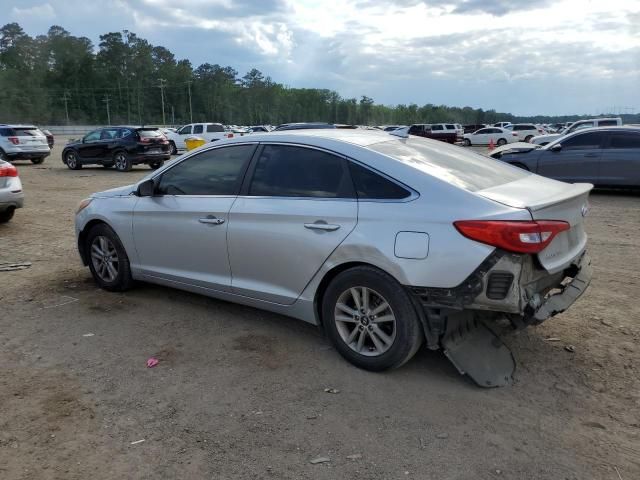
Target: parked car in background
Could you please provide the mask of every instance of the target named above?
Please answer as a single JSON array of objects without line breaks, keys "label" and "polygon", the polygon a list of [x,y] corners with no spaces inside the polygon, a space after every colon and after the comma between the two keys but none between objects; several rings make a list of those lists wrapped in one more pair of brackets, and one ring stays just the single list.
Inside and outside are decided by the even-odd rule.
[{"label": "parked car in background", "polygon": [[35,164],[39,164],[43,162],[46,157],[50,155],[50,149],[45,134],[35,126],[31,125],[18,125],[0,124],[0,160],[10,161],[19,160],[29,160]]},{"label": "parked car in background", "polygon": [[0,159],[0,223],[5,223],[13,218],[15,210],[23,207],[24,195],[21,182],[19,177],[17,168],[10,163]]},{"label": "parked car in background", "polygon": [[538,324],[568,308],[586,289],[591,278],[583,214],[591,185],[569,185],[535,175],[469,151],[413,137],[401,138],[381,132],[326,129],[276,133],[221,141],[189,153],[133,185],[97,193],[81,202],[75,220],[77,243],[83,263],[88,266],[98,286],[109,291],[129,290],[135,280],[153,282],[285,314],[323,327],[339,353],[358,367],[375,371],[403,366],[425,342],[430,349],[444,348],[457,366],[485,387],[508,383],[514,366],[511,354],[482,322],[495,322],[508,318],[520,327]]},{"label": "parked car in background", "polygon": [[473,133],[482,128],[484,128],[487,126],[484,124],[468,124],[463,126],[463,135],[466,133]]},{"label": "parked car in background", "polygon": [[226,131],[224,126],[220,123],[208,123],[195,123],[182,126],[175,132],[165,131],[164,134],[168,139],[171,150],[171,154],[174,155],[186,150],[185,139],[195,136],[203,139],[207,142],[217,141],[226,138],[231,138],[234,136],[233,132]]},{"label": "parked car in background", "polygon": [[477,132],[464,134],[464,138],[463,142],[465,146],[480,145],[488,145],[492,143],[499,146],[518,141],[518,135],[510,130],[497,127],[486,127],[475,131]]},{"label": "parked car in background", "polygon": [[70,143],[65,146],[62,153],[62,161],[69,169],[76,170],[81,168],[85,165],[97,164],[107,168],[115,167],[116,170],[124,172],[129,171],[134,165],[147,164],[151,168],[156,169],[163,165],[165,160],[170,159],[171,153],[169,142],[163,133],[155,127],[122,126],[124,127],[107,127],[91,131],[81,139]]},{"label": "parked car in background", "polygon": [[501,128],[508,128],[511,124],[512,126],[512,122],[497,122],[499,123],[494,123],[493,126]]},{"label": "parked car in background", "polygon": [[567,128],[557,133],[551,134],[540,135],[533,137],[529,142],[540,145],[546,145],[563,136],[574,132],[578,130],[595,127],[616,126],[622,125],[622,120],[618,117],[616,118],[602,118],[576,121]]},{"label": "parked car in background", "polygon": [[387,126],[380,127],[383,131],[388,132],[396,130],[402,128],[406,128],[406,126],[404,125],[385,125]]},{"label": "parked car in background", "polygon": [[[408,134],[441,141],[453,144],[462,139],[454,128],[450,129],[445,128],[444,124],[414,124],[409,127],[407,132]],[[396,130],[390,133],[400,133],[401,129]]]},{"label": "parked car in background", "polygon": [[50,149],[52,149],[54,145],[55,141],[54,136],[49,130],[43,129],[41,131],[45,136],[47,140],[47,143]]},{"label": "parked car in background", "polygon": [[250,133],[267,133],[271,130],[267,127],[262,125],[256,125],[258,126],[253,126],[249,127]]},{"label": "parked car in background", "polygon": [[544,134],[545,132],[542,128],[537,126],[533,124],[512,124],[508,129],[517,135],[517,141],[523,141],[528,142],[535,136]]},{"label": "parked car in background", "polygon": [[273,131],[303,130],[310,129],[357,129],[357,126],[353,125],[341,124],[333,124],[322,122],[301,122],[299,123],[290,123],[282,124],[276,127]]},{"label": "parked car in background", "polygon": [[629,187],[640,188],[640,127],[602,127],[582,129],[556,140],[545,146],[531,144],[530,150],[516,148],[512,151],[508,148],[500,153],[500,160],[547,177],[568,182],[588,182],[600,187]]}]

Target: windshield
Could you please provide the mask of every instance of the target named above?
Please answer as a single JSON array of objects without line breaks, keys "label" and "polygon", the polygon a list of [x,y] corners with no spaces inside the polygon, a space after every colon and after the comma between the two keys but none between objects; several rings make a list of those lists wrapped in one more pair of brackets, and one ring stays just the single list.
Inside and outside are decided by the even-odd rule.
[{"label": "windshield", "polygon": [[431,141],[419,138],[407,138],[373,144],[369,148],[377,152],[387,155],[430,175],[441,179],[466,190],[474,192],[514,181],[530,175],[527,171],[511,166],[507,164],[455,146],[435,143]]}]

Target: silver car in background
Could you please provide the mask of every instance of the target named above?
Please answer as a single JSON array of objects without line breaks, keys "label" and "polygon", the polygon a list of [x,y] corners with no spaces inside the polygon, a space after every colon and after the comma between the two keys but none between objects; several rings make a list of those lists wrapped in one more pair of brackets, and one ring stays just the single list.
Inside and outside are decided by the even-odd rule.
[{"label": "silver car in background", "polygon": [[23,207],[24,195],[21,182],[19,177],[17,168],[10,163],[0,160],[0,223],[5,223],[12,219],[16,209]]},{"label": "silver car in background", "polygon": [[485,387],[508,383],[514,366],[511,354],[491,330],[504,318],[517,328],[538,324],[568,307],[584,292],[591,278],[583,220],[591,184],[570,185],[547,179],[452,145],[411,136],[404,138],[373,131],[332,129],[274,133],[217,142],[198,148],[133,185],[98,193],[80,203],[75,221],[79,252],[100,287],[118,292],[130,288],[135,280],[156,283],[285,314],[323,327],[338,351],[356,366],[375,371],[401,366],[425,343],[429,349],[442,348],[457,367]]}]

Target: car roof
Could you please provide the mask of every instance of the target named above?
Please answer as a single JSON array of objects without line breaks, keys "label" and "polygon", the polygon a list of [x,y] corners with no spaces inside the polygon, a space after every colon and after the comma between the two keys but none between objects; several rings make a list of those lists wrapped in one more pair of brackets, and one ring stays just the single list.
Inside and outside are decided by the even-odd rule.
[{"label": "car roof", "polygon": [[38,128],[37,126],[30,124],[0,124],[0,127],[17,128],[21,128],[34,129]]}]

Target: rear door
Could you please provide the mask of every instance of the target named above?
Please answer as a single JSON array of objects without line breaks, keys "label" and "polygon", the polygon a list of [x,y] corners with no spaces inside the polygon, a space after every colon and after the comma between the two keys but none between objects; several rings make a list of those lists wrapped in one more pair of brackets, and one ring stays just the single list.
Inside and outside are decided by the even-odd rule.
[{"label": "rear door", "polygon": [[142,273],[146,276],[218,291],[229,291],[231,278],[227,250],[228,211],[233,203],[256,145],[247,144],[228,146],[201,152],[188,158],[162,173],[157,180],[157,195],[150,197],[140,197],[134,210],[133,227],[134,239]]},{"label": "rear door", "polygon": [[599,183],[603,185],[614,186],[640,186],[640,132],[624,131],[608,131],[607,137],[600,161],[599,166]]},{"label": "rear door", "polygon": [[286,305],[293,304],[311,279],[329,256],[356,226],[358,205],[345,158],[322,150],[301,146],[278,144],[265,144],[251,168],[247,182],[231,210],[229,217],[229,256],[232,273],[232,291],[249,297]]},{"label": "rear door", "polygon": [[554,151],[549,148],[541,150],[538,162],[537,173],[544,176],[571,183],[578,182],[598,183],[599,165],[603,143],[606,137],[604,132],[592,131],[576,134],[559,142],[562,148],[558,151]]}]

